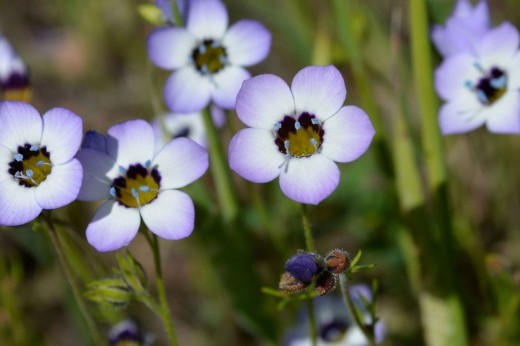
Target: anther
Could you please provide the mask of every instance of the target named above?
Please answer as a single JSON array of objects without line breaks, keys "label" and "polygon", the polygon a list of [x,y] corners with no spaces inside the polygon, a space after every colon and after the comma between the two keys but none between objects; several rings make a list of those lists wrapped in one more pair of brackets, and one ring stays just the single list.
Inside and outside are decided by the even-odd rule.
[{"label": "anther", "polygon": [[139,187],[139,190],[143,192],[148,192],[150,191],[150,187],[146,185],[143,185]]},{"label": "anther", "polygon": [[14,156],[14,160],[18,161],[19,162],[23,161],[24,157],[22,154],[18,153],[17,152]]},{"label": "anther", "polygon": [[33,152],[37,152],[39,150],[39,146],[35,145],[32,145],[29,150]]},{"label": "anther", "polygon": [[35,163],[37,164],[34,164],[38,167],[40,167],[44,165],[44,161],[42,160],[39,161]]},{"label": "anther", "polygon": [[311,138],[310,141],[311,145],[317,150],[317,142],[315,138]]},{"label": "anther", "polygon": [[32,178],[34,176],[34,172],[30,169],[27,169],[26,171],[26,175],[28,178]]},{"label": "anther", "polygon": [[147,160],[144,164],[145,168],[150,168],[151,164],[151,160]]},{"label": "anther", "polygon": [[126,169],[122,166],[118,166],[118,170],[120,175],[126,175]]},{"label": "anther", "polygon": [[132,188],[131,191],[132,196],[137,199],[139,195],[136,189],[134,188]]},{"label": "anther", "polygon": [[298,131],[300,128],[301,130],[301,125],[299,121],[296,121],[294,127],[295,125],[295,129]]},{"label": "anther", "polygon": [[278,122],[279,123],[275,123],[273,126],[274,131],[277,131],[281,129],[282,125],[282,124]]},{"label": "anther", "polygon": [[117,195],[116,196],[116,191],[115,187],[111,187],[109,190],[109,194],[113,197],[115,198]]},{"label": "anther", "polygon": [[466,80],[468,81],[465,81],[464,86],[469,89],[472,90],[473,88],[473,84],[470,80]]},{"label": "anther", "polygon": [[200,72],[204,75],[208,74],[209,70],[207,66],[208,65],[203,64],[200,68]]},{"label": "anther", "polygon": [[485,71],[480,63],[476,62],[474,62],[473,66],[474,64],[474,66],[479,72],[484,73],[485,73]]},{"label": "anther", "polygon": [[506,87],[507,80],[505,75],[502,76],[497,78],[495,78],[491,79],[490,82],[491,86],[496,89],[502,89]]},{"label": "anther", "polygon": [[317,118],[311,118],[311,121],[313,125],[317,125],[319,122]]},{"label": "anther", "polygon": [[206,47],[204,43],[201,43],[198,47],[198,51],[202,54],[204,54],[206,51]]}]

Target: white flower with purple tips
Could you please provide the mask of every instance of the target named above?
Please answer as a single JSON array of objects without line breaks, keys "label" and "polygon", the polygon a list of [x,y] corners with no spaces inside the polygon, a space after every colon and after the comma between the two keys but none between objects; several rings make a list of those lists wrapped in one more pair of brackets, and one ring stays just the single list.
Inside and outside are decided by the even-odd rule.
[{"label": "white flower with purple tips", "polygon": [[127,245],[135,236],[139,230],[141,217],[150,231],[163,238],[172,240],[187,237],[194,229],[194,207],[191,199],[186,193],[176,190],[191,183],[204,174],[208,166],[208,156],[204,148],[187,138],[178,138],[157,149],[155,136],[151,125],[143,120],[133,120],[114,125],[109,129],[106,139],[106,151],[100,150],[101,146],[97,144],[81,149],[76,156],[84,165],[84,178],[78,199],[86,201],[106,200],[96,212],[87,229],[87,241],[99,251],[112,251]]},{"label": "white flower with purple tips", "polygon": [[257,76],[245,81],[237,96],[236,110],[239,119],[251,128],[242,129],[233,137],[229,146],[229,159],[231,168],[244,178],[257,183],[265,183],[279,177],[281,190],[290,198],[301,203],[318,204],[335,190],[339,182],[340,172],[335,162],[349,162],[357,159],[367,150],[375,133],[371,121],[363,110],[355,106],[343,106],[346,96],[346,87],[340,72],[333,66],[311,66],[303,69],[296,74],[290,87],[278,76],[267,74]]},{"label": "white flower with purple tips", "polygon": [[22,102],[6,101],[0,103],[0,158],[3,172],[0,179],[0,225],[13,226],[24,224],[36,218],[43,209],[55,209],[66,205],[75,200],[80,189],[82,177],[82,168],[80,162],[74,158],[80,146],[82,134],[82,121],[80,117],[66,109],[54,108],[48,111],[41,117],[37,110],[30,105]]},{"label": "white flower with purple tips", "polygon": [[485,124],[490,132],[499,133],[520,133],[520,67],[519,34],[517,29],[508,22],[503,24],[487,32],[476,45],[474,54],[463,53],[448,57],[436,71],[435,76],[435,87],[438,94],[446,103],[441,108],[439,118],[441,132],[446,135],[471,131]]},{"label": "white flower with purple tips", "polygon": [[199,111],[209,104],[210,100],[222,108],[229,109],[234,107],[237,93],[243,81],[250,77],[249,72],[242,67],[256,64],[264,59],[268,53],[271,41],[271,34],[262,24],[252,20],[240,20],[228,28],[228,17],[226,9],[220,0],[194,0],[189,2],[185,27],[162,27],[151,33],[148,39],[148,51],[150,58],[158,67],[170,70],[177,70],[167,79],[164,91],[165,100],[169,108],[175,113],[187,113]]}]

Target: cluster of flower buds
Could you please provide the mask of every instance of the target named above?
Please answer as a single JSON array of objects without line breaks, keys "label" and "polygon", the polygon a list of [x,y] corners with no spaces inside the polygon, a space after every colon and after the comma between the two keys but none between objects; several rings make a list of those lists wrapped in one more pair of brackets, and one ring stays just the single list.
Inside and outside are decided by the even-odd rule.
[{"label": "cluster of flower buds", "polygon": [[282,274],[279,284],[280,289],[290,294],[300,293],[313,285],[318,295],[325,295],[333,291],[336,286],[337,277],[348,270],[350,265],[349,255],[346,251],[339,249],[334,249],[327,254],[324,258],[316,253],[311,253],[302,251],[293,256],[286,262],[284,267],[286,271]]}]

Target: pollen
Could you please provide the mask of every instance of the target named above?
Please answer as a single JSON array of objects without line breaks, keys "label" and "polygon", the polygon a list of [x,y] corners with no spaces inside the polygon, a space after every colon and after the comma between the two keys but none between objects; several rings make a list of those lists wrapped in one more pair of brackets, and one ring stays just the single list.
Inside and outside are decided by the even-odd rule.
[{"label": "pollen", "polygon": [[46,180],[47,176],[52,172],[52,164],[50,158],[50,154],[45,147],[40,147],[36,145],[26,144],[19,146],[17,151],[13,156],[13,160],[9,163],[9,167],[8,171],[14,178],[18,180],[19,185],[27,187],[32,187],[37,186],[41,183]]},{"label": "pollen", "polygon": [[304,112],[296,119],[290,116],[285,116],[283,120],[275,124],[273,128],[275,136],[275,142],[280,152],[294,158],[308,157],[318,152],[323,141],[324,132],[318,120],[314,115]]},{"label": "pollen", "polygon": [[116,199],[121,204],[130,208],[137,208],[145,205],[153,201],[157,196],[159,192],[161,178],[156,168],[149,166],[151,165],[145,163],[145,165],[138,164],[130,165],[126,170],[124,167],[120,167],[120,176],[114,179],[109,191],[110,195]]},{"label": "pollen", "polygon": [[203,41],[193,50],[192,55],[192,59],[195,66],[198,71],[203,75],[210,74],[214,74],[218,72],[224,68],[227,63],[227,58],[226,49],[218,42],[214,40],[208,39]]}]

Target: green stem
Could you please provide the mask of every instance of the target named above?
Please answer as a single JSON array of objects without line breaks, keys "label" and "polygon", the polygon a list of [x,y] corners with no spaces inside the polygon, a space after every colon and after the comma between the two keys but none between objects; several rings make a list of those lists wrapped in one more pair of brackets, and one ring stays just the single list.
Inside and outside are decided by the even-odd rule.
[{"label": "green stem", "polygon": [[[162,268],[160,256],[160,250],[157,236],[154,234],[149,236],[148,231],[144,232],[152,250],[154,260],[156,275],[156,283],[159,299],[159,315],[162,320],[168,335],[169,343],[172,346],[177,346],[178,344],[176,334],[173,326],[173,322],[168,303],[166,293],[162,272]],[[149,307],[157,313],[157,307],[154,302],[146,299],[142,301],[150,303]]]},{"label": "green stem", "polygon": [[238,205],[228,165],[219,135],[212,118],[208,107],[203,112],[203,120],[208,141],[208,148],[210,156],[210,165],[219,203],[225,223],[230,223],[236,218],[238,211]]},{"label": "green stem", "polygon": [[43,216],[48,228],[51,240],[59,259],[67,280],[72,290],[74,297],[85,320],[91,336],[96,346],[97,345],[103,345],[107,343],[101,336],[90,314],[84,301],[78,284],[75,279],[66,257],[59,235],[53,222],[50,213],[47,213]]},{"label": "green stem", "polygon": [[184,24],[184,22],[178,7],[177,5],[177,1],[175,0],[170,0],[171,5],[172,15],[174,20],[174,24],[177,26],[183,26]]},{"label": "green stem", "polygon": [[313,239],[311,226],[309,214],[309,209],[307,204],[301,204],[302,217],[302,221],[303,225],[304,233],[306,248],[307,251],[312,252],[315,250],[314,241]]},{"label": "green stem", "polygon": [[[312,252],[315,250],[309,214],[308,205],[301,203],[302,221],[303,225],[306,248],[307,252]],[[315,317],[315,311],[313,302],[312,298],[307,301],[307,308],[309,317],[310,335],[313,346],[317,346],[317,331]]]},{"label": "green stem", "polygon": [[356,323],[362,331],[369,343],[369,346],[376,346],[375,338],[373,332],[374,329],[370,330],[361,319],[352,300],[352,298],[348,291],[347,284],[348,279],[346,274],[342,274],[340,278],[340,289],[345,302],[349,311],[351,315],[354,319]]}]

